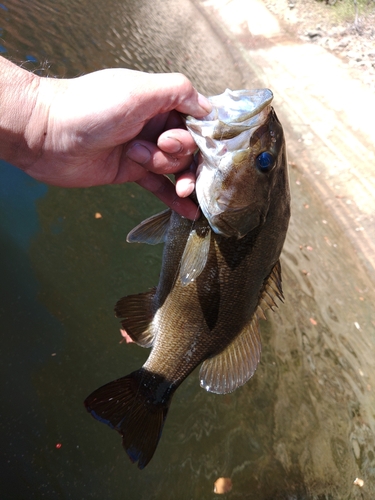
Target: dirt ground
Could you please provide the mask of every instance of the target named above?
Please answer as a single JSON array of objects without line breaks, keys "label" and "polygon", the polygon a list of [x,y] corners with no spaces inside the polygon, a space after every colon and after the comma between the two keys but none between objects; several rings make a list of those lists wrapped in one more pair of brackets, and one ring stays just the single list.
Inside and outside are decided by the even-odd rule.
[{"label": "dirt ground", "polygon": [[352,77],[359,79],[375,91],[375,0],[357,0],[357,13],[354,0],[262,0],[268,9],[274,14],[283,25],[284,29],[292,35],[300,38],[305,41],[321,45],[338,56],[350,66]]}]

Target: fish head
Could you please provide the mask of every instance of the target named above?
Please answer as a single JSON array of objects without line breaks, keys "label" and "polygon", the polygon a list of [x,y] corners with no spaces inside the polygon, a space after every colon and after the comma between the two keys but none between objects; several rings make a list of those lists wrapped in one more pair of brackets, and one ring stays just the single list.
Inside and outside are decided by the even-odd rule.
[{"label": "fish head", "polygon": [[200,207],[214,232],[223,236],[241,238],[263,223],[267,215],[271,199],[277,189],[277,179],[281,170],[286,170],[286,160],[283,130],[271,105],[273,94],[269,89],[244,90],[232,91],[227,89],[223,94],[209,98],[213,106],[211,113],[202,119],[187,117],[186,124],[200,150],[200,157],[197,171],[196,194]]}]

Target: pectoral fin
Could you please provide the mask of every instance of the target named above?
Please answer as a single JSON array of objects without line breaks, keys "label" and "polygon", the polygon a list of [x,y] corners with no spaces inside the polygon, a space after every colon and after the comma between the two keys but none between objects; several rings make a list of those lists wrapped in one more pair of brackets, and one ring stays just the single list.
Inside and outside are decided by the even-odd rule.
[{"label": "pectoral fin", "polygon": [[211,234],[211,230],[208,229],[203,232],[202,231],[198,232],[194,229],[190,232],[181,261],[180,274],[181,281],[184,287],[185,286],[194,281],[202,272],[206,264],[210,248]]},{"label": "pectoral fin", "polygon": [[117,318],[122,318],[121,324],[134,342],[143,347],[151,347],[154,339],[154,333],[152,329],[152,321],[153,317],[152,304],[152,300],[155,294],[156,288],[153,288],[147,292],[141,294],[125,296],[118,301],[115,307],[115,313]]},{"label": "pectoral fin", "polygon": [[224,394],[232,392],[237,388],[245,383],[251,378],[255,371],[260,360],[261,348],[261,341],[258,321],[255,316],[253,321],[242,331],[226,349],[219,354],[207,360],[202,364],[199,375],[201,386],[208,391],[219,394]]},{"label": "pectoral fin", "polygon": [[165,242],[166,235],[168,230],[170,218],[172,213],[171,209],[168,209],[147,219],[142,222],[129,232],[127,236],[127,240],[130,244],[135,242],[151,244],[152,245]]}]

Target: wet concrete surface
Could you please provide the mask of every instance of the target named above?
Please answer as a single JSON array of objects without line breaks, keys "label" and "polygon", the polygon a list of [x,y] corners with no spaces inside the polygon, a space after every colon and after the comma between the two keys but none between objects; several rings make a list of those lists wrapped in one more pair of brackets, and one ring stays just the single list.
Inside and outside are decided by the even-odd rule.
[{"label": "wet concrete surface", "polygon": [[275,16],[269,12],[260,0],[214,0],[194,0],[215,24],[237,55],[239,64],[245,63],[249,67],[243,70],[246,86],[254,86],[254,76],[260,84],[271,88],[275,95],[274,104],[286,131],[289,159],[307,175],[322,201],[338,220],[375,281],[375,128],[373,124],[375,113],[375,96],[371,89],[353,78],[347,65],[322,47],[304,42],[287,34]]}]

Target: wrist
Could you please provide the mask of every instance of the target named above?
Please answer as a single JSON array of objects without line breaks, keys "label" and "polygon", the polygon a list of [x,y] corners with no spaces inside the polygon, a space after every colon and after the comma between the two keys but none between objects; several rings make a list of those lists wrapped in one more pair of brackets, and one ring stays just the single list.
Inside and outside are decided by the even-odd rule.
[{"label": "wrist", "polygon": [[41,153],[43,145],[48,113],[47,107],[38,102],[39,88],[41,78],[36,75],[17,66],[3,58],[0,58],[0,158],[5,160],[24,170],[35,162]]}]

